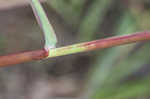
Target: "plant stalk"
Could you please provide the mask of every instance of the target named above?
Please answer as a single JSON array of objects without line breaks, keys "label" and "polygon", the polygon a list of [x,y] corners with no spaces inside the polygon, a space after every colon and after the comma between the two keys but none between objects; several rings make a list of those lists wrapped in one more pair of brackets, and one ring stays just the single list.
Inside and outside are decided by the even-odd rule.
[{"label": "plant stalk", "polygon": [[143,41],[150,40],[150,31],[145,31],[147,32],[140,32],[133,34],[122,36],[117,36],[104,39],[98,40],[82,43],[71,45],[63,47],[51,49],[48,51],[47,51],[44,49],[32,51],[26,52],[22,52],[14,54],[12,54],[4,56],[0,56],[0,67],[4,67],[9,65],[18,64],[35,60],[40,60],[42,59],[55,57],[59,56],[68,55],[76,53],[83,52],[92,51],[92,50],[108,48],[121,45],[137,42]]}]

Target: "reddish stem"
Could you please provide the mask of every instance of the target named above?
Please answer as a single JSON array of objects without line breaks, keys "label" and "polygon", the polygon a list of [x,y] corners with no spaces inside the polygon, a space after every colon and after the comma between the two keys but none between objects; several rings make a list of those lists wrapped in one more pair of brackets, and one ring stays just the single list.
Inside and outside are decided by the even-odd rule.
[{"label": "reddish stem", "polygon": [[84,45],[83,43],[83,46],[87,46],[88,48],[88,50],[92,50],[99,49],[107,48],[115,46],[117,46],[125,44],[133,43],[139,41],[141,41],[150,40],[150,32],[139,32],[137,33],[128,35],[115,37],[106,38],[106,39],[97,40],[85,43]]},{"label": "reddish stem", "polygon": [[[146,32],[141,32],[129,35],[114,37],[107,38],[105,39],[97,40],[89,42],[87,42],[79,44],[80,46],[76,46],[78,47],[82,47],[82,46],[88,48],[88,49],[84,51],[87,51],[99,49],[107,48],[115,46],[117,46],[125,44],[133,43],[139,41],[143,41],[150,40],[150,32],[148,31]],[[13,54],[12,54],[5,56],[0,56],[0,67],[3,67],[9,65],[18,64],[31,61],[36,60],[40,60],[48,57],[48,52],[46,50],[42,49],[40,50],[25,52],[24,52]],[[65,47],[60,48],[52,49],[51,51],[53,50],[55,52],[62,50],[64,50],[65,48]],[[62,54],[54,56],[52,55],[51,57],[61,56],[63,55],[67,55],[65,54]],[[70,49],[67,49],[66,50],[70,51],[68,50]],[[66,47],[67,48],[69,47]]]},{"label": "reddish stem", "polygon": [[28,52],[24,52],[13,54],[12,54],[5,56],[0,56],[0,65],[1,67],[4,66],[16,64],[18,64],[30,61],[36,60],[40,60],[47,57],[48,56],[48,52],[43,49],[41,50],[32,51]]}]

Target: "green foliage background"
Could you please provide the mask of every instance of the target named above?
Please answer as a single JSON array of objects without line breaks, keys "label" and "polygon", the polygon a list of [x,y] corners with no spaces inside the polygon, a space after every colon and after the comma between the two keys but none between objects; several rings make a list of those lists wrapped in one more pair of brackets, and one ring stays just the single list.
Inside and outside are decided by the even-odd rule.
[{"label": "green foliage background", "polygon": [[[46,99],[57,99],[53,97],[59,97],[63,96],[72,99],[72,96],[83,96],[83,98],[77,97],[77,99],[149,99],[150,97],[150,58],[150,43],[148,40],[147,42],[143,42],[120,46],[107,49],[94,51],[90,52],[71,55],[44,60],[21,64],[6,68],[0,68],[0,98],[5,99],[18,99],[22,98],[38,99]],[[124,35],[142,31],[150,30],[150,0],[47,0],[47,3],[43,2],[42,4],[55,31],[58,39],[57,47],[88,41],[119,35]],[[15,7],[4,9],[0,9],[0,54],[3,55],[25,51],[40,49],[44,47],[44,36],[40,28],[37,23],[30,5],[26,4],[24,5],[19,5]],[[16,2],[16,5],[19,4],[17,0],[13,0],[9,2]]]},{"label": "green foliage background", "polygon": [[[145,0],[49,0],[48,3],[51,7],[55,9],[65,21],[68,24],[73,28],[71,29],[77,30],[77,34],[80,41],[88,41],[93,40],[98,38],[102,38],[117,35],[122,35],[142,31],[149,30],[150,22],[149,17],[150,19],[150,2]],[[149,99],[150,87],[149,83],[150,79],[149,76],[148,66],[150,66],[149,59],[150,61],[149,49],[150,51],[150,46],[149,42],[142,42],[140,43],[132,44],[124,46],[112,48],[105,50],[95,52],[96,56],[96,60],[93,60],[91,67],[89,71],[89,74],[87,82],[87,86],[89,99]]]}]

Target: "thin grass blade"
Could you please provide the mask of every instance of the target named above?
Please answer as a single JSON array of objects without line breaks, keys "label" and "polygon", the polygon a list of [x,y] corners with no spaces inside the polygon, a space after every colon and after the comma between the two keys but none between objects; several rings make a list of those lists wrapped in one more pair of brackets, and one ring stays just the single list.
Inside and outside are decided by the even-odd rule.
[{"label": "thin grass blade", "polygon": [[40,0],[30,0],[30,4],[32,7],[34,13],[38,22],[38,23],[42,29],[44,33],[45,39],[45,49],[55,48],[54,47],[56,46],[57,40],[55,33],[55,32],[47,17],[41,4],[39,1]]}]

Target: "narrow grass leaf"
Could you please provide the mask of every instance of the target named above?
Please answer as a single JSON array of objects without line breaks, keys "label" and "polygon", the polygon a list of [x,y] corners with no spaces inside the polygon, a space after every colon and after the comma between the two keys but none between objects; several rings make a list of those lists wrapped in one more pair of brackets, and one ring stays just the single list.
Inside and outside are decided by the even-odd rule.
[{"label": "narrow grass leaf", "polygon": [[54,47],[56,46],[57,40],[54,30],[47,17],[42,6],[39,1],[40,0],[30,0],[30,3],[34,12],[35,15],[38,22],[38,23],[42,29],[44,33],[45,39],[45,49],[55,48]]}]

